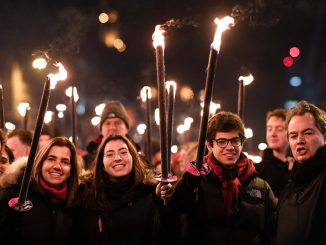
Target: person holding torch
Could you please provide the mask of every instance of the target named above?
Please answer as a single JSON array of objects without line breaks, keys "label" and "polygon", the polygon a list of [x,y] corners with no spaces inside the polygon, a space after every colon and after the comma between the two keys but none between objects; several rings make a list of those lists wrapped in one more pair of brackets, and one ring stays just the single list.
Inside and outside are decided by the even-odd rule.
[{"label": "person holding torch", "polygon": [[32,168],[28,198],[31,206],[24,210],[16,210],[7,205],[14,201],[13,197],[17,197],[19,192],[23,173],[26,165],[15,162],[10,165],[13,171],[5,172],[1,179],[0,208],[0,235],[2,244],[49,244],[53,245],[66,244],[71,244],[77,205],[77,199],[79,168],[75,146],[66,137],[56,137],[38,151]]},{"label": "person holding torch", "polygon": [[185,244],[269,244],[273,239],[276,209],[276,199],[268,183],[257,176],[252,159],[248,159],[242,151],[245,139],[244,130],[244,125],[240,117],[234,113],[221,111],[214,115],[208,122],[208,127],[206,143],[209,152],[204,158],[204,162],[199,170],[195,162],[187,163],[187,170],[180,181],[176,186],[174,194],[170,203],[186,214]]},{"label": "person holding torch", "polygon": [[153,174],[145,174],[146,164],[140,156],[131,140],[125,136],[121,135],[110,135],[102,140],[95,159],[92,173],[85,178],[81,186],[81,195],[83,198],[81,212],[78,216],[80,219],[78,223],[79,239],[76,243],[83,244],[167,244],[170,226],[169,219],[169,208],[163,205],[163,199],[170,199],[173,190],[171,184],[164,185],[156,180]]}]

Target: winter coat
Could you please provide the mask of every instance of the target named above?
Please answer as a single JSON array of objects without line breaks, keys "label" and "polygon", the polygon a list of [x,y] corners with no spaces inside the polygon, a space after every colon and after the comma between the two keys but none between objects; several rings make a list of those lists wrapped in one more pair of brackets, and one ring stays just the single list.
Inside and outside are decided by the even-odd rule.
[{"label": "winter coat", "polygon": [[231,214],[226,214],[220,211],[223,200],[222,195],[222,184],[219,178],[211,172],[203,176],[194,176],[187,171],[180,182],[176,187],[175,193],[171,202],[182,212],[187,214],[185,238],[185,244],[247,244],[270,244],[273,240],[275,225],[276,200],[270,187],[267,182],[262,179],[257,177],[256,173],[252,174],[246,182],[242,183],[238,197],[239,201],[238,211]]},{"label": "winter coat", "polygon": [[265,151],[264,149],[263,159],[261,163],[255,165],[256,171],[258,172],[258,176],[268,182],[268,183],[271,187],[276,197],[279,197],[282,191],[285,187],[289,179],[290,171],[288,170],[288,166],[287,162],[284,162],[274,156],[272,150],[270,149],[266,149]]},{"label": "winter coat", "polygon": [[76,209],[72,208],[66,208],[64,202],[56,203],[51,203],[47,197],[35,190],[33,186],[30,186],[28,193],[27,200],[31,201],[33,206],[29,211],[17,211],[11,208],[8,203],[11,199],[19,196],[20,186],[19,182],[21,181],[25,165],[20,163],[19,167],[15,166],[15,162],[7,168],[5,174],[10,174],[10,176],[4,176],[1,180],[0,213],[0,231],[1,243],[5,244],[47,244],[51,245],[68,244],[71,242],[70,238],[76,213]]},{"label": "winter coat", "polygon": [[162,244],[173,244],[173,238],[169,232],[174,226],[173,222],[174,216],[169,206],[164,206],[162,201],[155,194],[155,185],[146,185],[141,183],[136,186],[132,199],[122,203],[113,208],[101,208],[94,202],[80,207],[77,239],[79,239],[78,244],[99,244],[139,245]]},{"label": "winter coat", "polygon": [[319,245],[326,244],[326,148],[325,146],[318,150],[315,156],[303,163],[299,163],[295,162],[293,172],[291,176],[291,181],[286,188],[279,201],[278,210],[278,216],[276,242],[277,245],[294,244],[298,245],[309,244]]}]

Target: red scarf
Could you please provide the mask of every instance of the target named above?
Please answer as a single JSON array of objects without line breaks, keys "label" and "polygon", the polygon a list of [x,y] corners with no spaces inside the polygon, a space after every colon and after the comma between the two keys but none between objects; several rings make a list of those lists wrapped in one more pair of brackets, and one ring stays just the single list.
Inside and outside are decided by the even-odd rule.
[{"label": "red scarf", "polygon": [[223,198],[222,211],[227,214],[232,214],[233,212],[238,210],[238,201],[239,187],[241,187],[241,183],[247,180],[252,174],[255,170],[253,162],[242,154],[235,165],[230,168],[226,168],[222,166],[222,164],[217,161],[212,152],[205,157],[205,161],[210,167],[215,176],[219,178],[222,184],[222,192]]},{"label": "red scarf", "polygon": [[67,185],[68,184],[64,183],[62,188],[60,189],[56,189],[50,186],[41,178],[40,179],[40,183],[44,190],[48,195],[49,196],[52,203],[57,203],[62,201],[66,201],[67,193]]}]

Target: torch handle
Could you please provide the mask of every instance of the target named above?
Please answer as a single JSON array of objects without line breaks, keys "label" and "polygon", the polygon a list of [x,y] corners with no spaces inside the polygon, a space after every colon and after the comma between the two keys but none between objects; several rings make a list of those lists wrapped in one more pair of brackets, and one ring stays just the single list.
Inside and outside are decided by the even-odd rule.
[{"label": "torch handle", "polygon": [[147,156],[149,161],[151,161],[152,152],[151,145],[151,106],[149,97],[147,88],[146,90],[146,113],[147,133]]},{"label": "torch handle", "polygon": [[242,80],[239,81],[238,96],[238,103],[237,107],[238,105],[237,112],[238,114],[243,121],[244,117],[244,81]]},{"label": "torch handle", "polygon": [[160,141],[161,157],[162,175],[162,179],[166,180],[168,177],[168,172],[167,153],[167,149],[166,126],[166,114],[165,91],[165,72],[163,54],[163,47],[161,46],[157,46],[156,49],[156,59],[157,77],[158,95],[158,99],[160,118]]},{"label": "torch handle", "polygon": [[168,99],[168,103],[167,122],[167,156],[168,170],[170,170],[171,160],[171,155],[172,137],[173,122],[174,104],[174,86],[170,85],[169,88]]},{"label": "torch handle", "polygon": [[211,47],[210,51],[208,64],[206,78],[205,91],[205,95],[203,113],[200,124],[200,129],[198,143],[198,148],[196,160],[196,165],[197,169],[200,169],[203,163],[204,152],[205,148],[205,144],[207,131],[209,115],[210,103],[211,103],[212,93],[215,76],[215,72],[217,61],[218,54],[216,50],[212,48]]},{"label": "torch handle", "polygon": [[18,204],[24,205],[27,196],[30,181],[31,173],[34,161],[38,146],[39,140],[43,125],[44,119],[45,114],[47,109],[50,95],[50,80],[48,77],[45,83],[38,115],[37,117],[37,121],[31,145],[31,147],[27,162],[26,168],[24,172],[18,200]]},{"label": "torch handle", "polygon": [[74,92],[75,84],[74,81],[72,87],[71,104],[71,108],[72,124],[72,141],[77,148],[77,135],[76,130],[77,126],[76,119],[76,109],[75,96]]},{"label": "torch handle", "polygon": [[3,129],[4,131],[5,127],[4,111],[3,96],[3,88],[1,84],[0,87],[0,129]]},{"label": "torch handle", "polygon": [[25,114],[23,120],[24,120],[23,125],[24,130],[27,130],[28,128],[28,122],[29,114],[29,110],[27,107],[25,110]]}]

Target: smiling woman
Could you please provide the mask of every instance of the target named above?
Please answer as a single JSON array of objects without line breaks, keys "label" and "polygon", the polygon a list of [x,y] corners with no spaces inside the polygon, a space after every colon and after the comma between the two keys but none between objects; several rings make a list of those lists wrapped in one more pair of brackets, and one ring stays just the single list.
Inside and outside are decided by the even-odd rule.
[{"label": "smiling woman", "polygon": [[69,243],[75,217],[76,196],[78,185],[79,168],[77,162],[77,157],[74,145],[65,137],[55,137],[37,153],[32,170],[30,185],[30,189],[28,193],[28,201],[29,199],[34,207],[27,211],[17,211],[10,208],[7,202],[19,194],[23,168],[15,162],[9,166],[16,169],[16,180],[11,183],[4,183],[5,188],[1,188],[0,205],[0,235],[4,241],[13,244],[67,244]]},{"label": "smiling woman", "polygon": [[[88,186],[85,181],[85,198],[84,205],[81,210],[80,218],[77,237],[78,243],[89,244],[158,244],[172,237],[168,231],[168,227],[161,224],[165,223],[163,219],[169,220],[168,216],[166,212],[169,207],[163,205],[163,201],[159,198],[169,198],[172,194],[172,190],[170,185],[157,184],[152,171],[146,169],[143,161],[133,144],[127,137],[119,135],[111,135],[103,139],[94,162],[93,178],[90,178]],[[162,218],[161,214],[165,209],[166,216]],[[171,227],[176,223],[172,223],[168,225]]]}]

